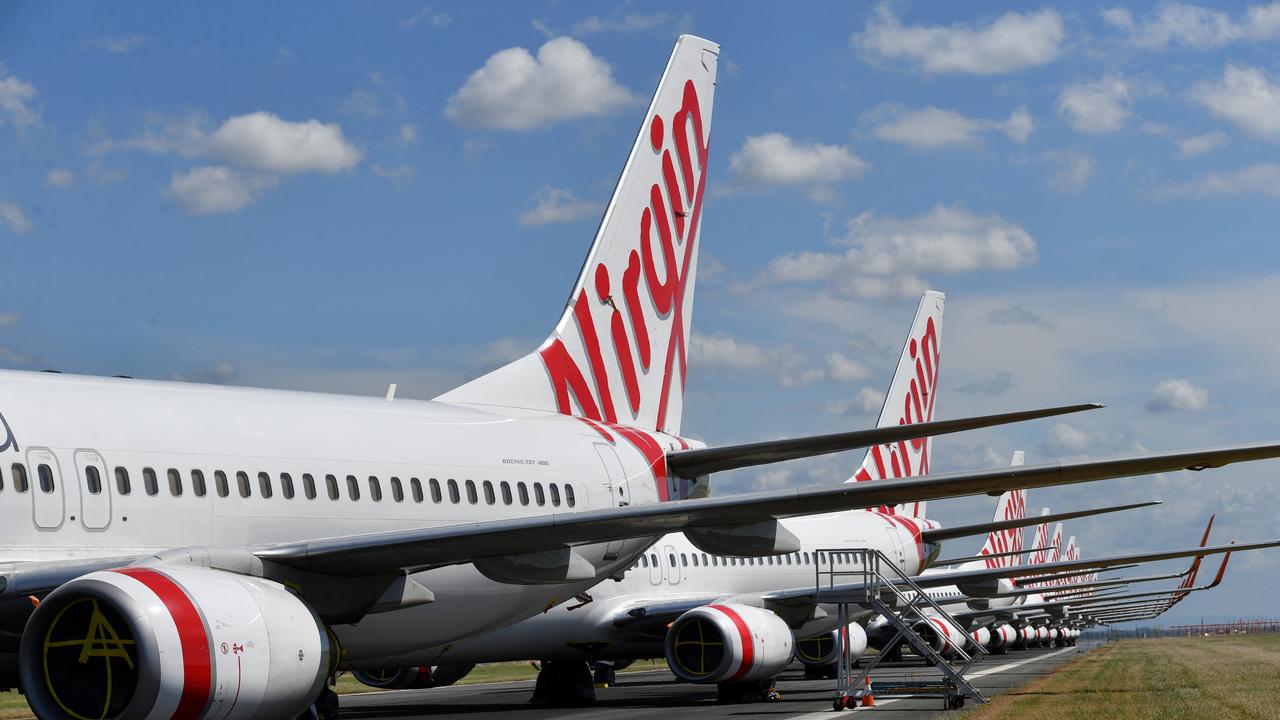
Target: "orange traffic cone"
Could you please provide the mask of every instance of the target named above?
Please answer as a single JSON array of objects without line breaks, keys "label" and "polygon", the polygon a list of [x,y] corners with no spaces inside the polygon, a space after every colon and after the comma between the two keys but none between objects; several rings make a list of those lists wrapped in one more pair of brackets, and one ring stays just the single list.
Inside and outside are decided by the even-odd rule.
[{"label": "orange traffic cone", "polygon": [[865,692],[861,699],[861,707],[874,707],[876,706],[873,694],[872,693],[872,684],[869,675],[865,679]]}]

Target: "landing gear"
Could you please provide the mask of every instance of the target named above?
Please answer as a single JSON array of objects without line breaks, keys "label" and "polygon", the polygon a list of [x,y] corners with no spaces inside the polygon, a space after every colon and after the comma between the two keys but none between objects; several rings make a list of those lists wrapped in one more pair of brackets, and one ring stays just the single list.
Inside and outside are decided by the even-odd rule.
[{"label": "landing gear", "polygon": [[613,687],[616,683],[616,675],[617,665],[611,661],[595,661],[591,663],[593,672],[593,682],[595,688],[606,688]]},{"label": "landing gear", "polygon": [[339,720],[339,697],[330,686],[326,685],[321,691],[318,697],[308,709],[298,716],[296,720]]},{"label": "landing gear", "polygon": [[532,703],[556,706],[589,706],[596,702],[592,671],[586,661],[543,661],[535,685]]},{"label": "landing gear", "polygon": [[717,688],[717,701],[723,703],[758,702],[767,702],[779,700],[781,696],[776,689],[775,680],[771,678],[763,681],[736,683],[718,683]]}]

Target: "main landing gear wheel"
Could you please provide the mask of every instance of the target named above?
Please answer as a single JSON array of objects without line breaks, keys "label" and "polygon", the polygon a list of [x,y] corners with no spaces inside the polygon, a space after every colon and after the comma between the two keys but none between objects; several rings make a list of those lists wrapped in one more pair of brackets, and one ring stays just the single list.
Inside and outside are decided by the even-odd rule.
[{"label": "main landing gear wheel", "polygon": [[532,703],[555,706],[587,706],[595,704],[596,700],[592,671],[586,661],[543,661],[536,680]]},{"label": "main landing gear wheel", "polygon": [[326,685],[312,705],[302,714],[298,716],[296,720],[339,720],[339,698],[336,692],[330,687]]}]

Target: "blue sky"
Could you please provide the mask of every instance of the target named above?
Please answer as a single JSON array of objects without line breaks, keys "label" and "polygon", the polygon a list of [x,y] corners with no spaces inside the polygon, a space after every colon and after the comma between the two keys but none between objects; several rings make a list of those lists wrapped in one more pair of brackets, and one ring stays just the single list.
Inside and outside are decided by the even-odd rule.
[{"label": "blue sky", "polygon": [[[207,5],[4,2],[0,7],[0,240],[8,268],[0,301],[0,366],[376,394],[395,381],[401,396],[431,397],[535,346],[556,320],[676,34],[691,31],[722,43],[685,430],[714,444],[867,426],[922,288],[948,292],[939,414],[952,416],[1085,400],[1110,404],[1089,416],[939,440],[933,461],[940,470],[999,464],[1020,447],[1031,462],[1280,438],[1273,399],[1280,386],[1280,347],[1270,315],[1280,298],[1276,237],[1280,219],[1280,5],[1098,4],[1063,10],[1025,5],[790,3],[785,9],[765,4],[435,3]],[[1271,464],[1032,493],[1028,506],[1061,508],[1159,497],[1162,509],[1068,526],[1088,554],[1192,543],[1209,512],[1219,512],[1217,539],[1280,536]],[[1222,590],[1187,599],[1171,619],[1267,615],[1280,584],[1280,555],[1240,557]],[[718,492],[837,481],[850,474],[860,458],[844,456],[717,478]],[[472,74],[504,57],[531,70],[525,90],[489,86]],[[988,499],[934,504],[943,522],[975,522],[990,513]]]}]

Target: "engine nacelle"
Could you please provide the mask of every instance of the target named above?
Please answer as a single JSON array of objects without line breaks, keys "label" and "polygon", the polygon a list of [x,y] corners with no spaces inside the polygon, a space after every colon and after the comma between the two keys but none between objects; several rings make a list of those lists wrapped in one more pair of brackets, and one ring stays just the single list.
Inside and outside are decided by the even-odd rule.
[{"label": "engine nacelle", "polygon": [[1031,626],[1024,626],[1019,629],[1019,638],[1023,644],[1028,644],[1034,641],[1036,637],[1036,630]]},{"label": "engine nacelle", "polygon": [[295,717],[318,697],[335,656],[326,630],[311,609],[277,582],[190,566],[165,565],[160,567],[130,567],[91,573],[66,583],[46,597],[31,617],[23,633],[19,660],[24,692],[34,712],[41,718],[132,718],[136,717],[231,718]]},{"label": "engine nacelle", "polygon": [[923,639],[937,652],[943,655],[948,655],[966,643],[965,634],[949,622],[938,617],[928,617],[913,625],[913,631]]},{"label": "engine nacelle", "polygon": [[1002,624],[991,630],[991,637],[988,647],[995,649],[1007,648],[1013,645],[1018,639],[1018,631],[1008,624]]},{"label": "engine nacelle", "polygon": [[467,675],[476,666],[473,664],[444,665],[370,669],[352,671],[352,676],[363,684],[372,687],[385,690],[404,689],[418,689],[449,686],[457,682]]},{"label": "engine nacelle", "polygon": [[793,635],[787,624],[772,612],[758,608],[732,603],[702,606],[685,612],[670,627],[666,635],[665,652],[669,668],[681,680],[696,683],[720,683],[757,681],[775,677],[793,660]]},{"label": "engine nacelle", "polygon": [[970,636],[978,646],[985,648],[989,646],[992,640],[992,632],[984,626],[974,630],[969,633]]},{"label": "engine nacelle", "polygon": [[1049,632],[1047,626],[1037,626],[1035,629],[1035,641],[1042,644],[1048,641],[1049,637]]},{"label": "engine nacelle", "polygon": [[[838,663],[839,655],[837,629],[832,631],[795,641],[795,658],[807,666],[816,667],[825,667]],[[861,625],[852,623],[843,630],[846,657],[855,660],[864,653],[868,645],[867,634]]]}]

